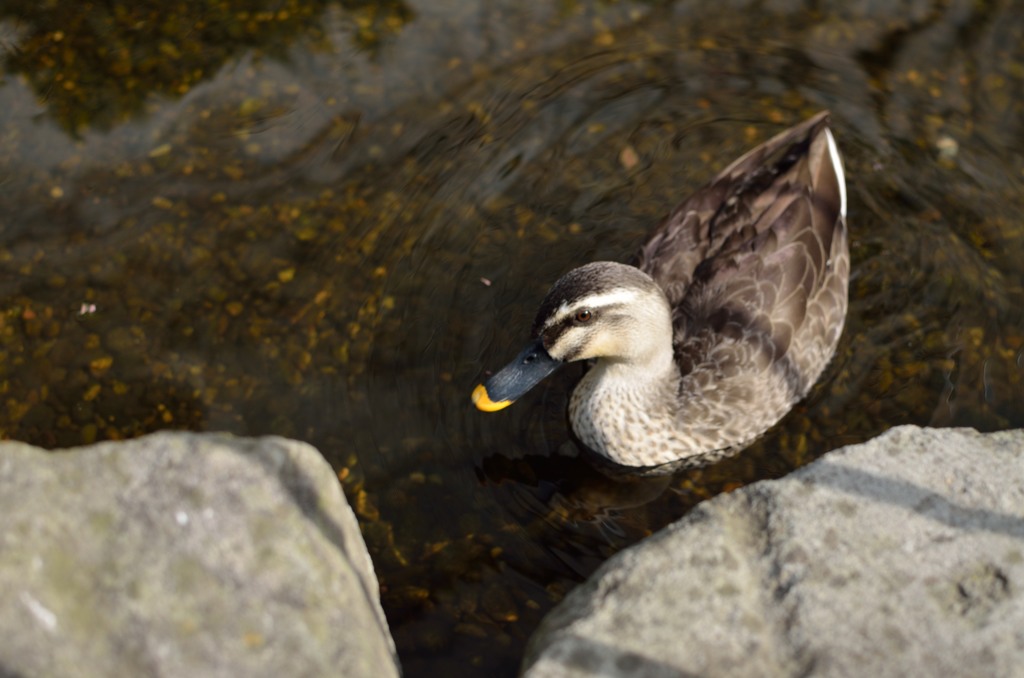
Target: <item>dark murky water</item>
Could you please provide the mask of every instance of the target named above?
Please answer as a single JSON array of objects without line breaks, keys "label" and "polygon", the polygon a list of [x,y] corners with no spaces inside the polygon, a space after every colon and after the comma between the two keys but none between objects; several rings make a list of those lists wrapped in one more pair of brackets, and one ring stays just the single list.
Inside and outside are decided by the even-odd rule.
[{"label": "dark murky water", "polygon": [[[382,585],[383,600],[407,675],[512,675],[528,636],[552,604],[608,557],[721,491],[783,474],[829,450],[904,423],[1001,429],[1024,426],[1024,20],[1015,2],[802,2],[658,3],[564,2],[529,9],[516,2],[303,3],[231,0],[154,10],[14,1],[0,9],[0,434],[53,448],[174,428],[285,435],[313,442],[335,466],[361,521]],[[831,109],[849,180],[853,268],[850,316],[838,356],[810,397],[753,447],[734,460],[660,481],[617,485],[574,458],[563,412],[575,375],[565,372],[505,412],[484,416],[470,407],[469,393],[483,369],[501,366],[521,343],[546,287],[568,268],[599,258],[627,260],[665,211],[731,159],[770,134],[823,108]]]}]

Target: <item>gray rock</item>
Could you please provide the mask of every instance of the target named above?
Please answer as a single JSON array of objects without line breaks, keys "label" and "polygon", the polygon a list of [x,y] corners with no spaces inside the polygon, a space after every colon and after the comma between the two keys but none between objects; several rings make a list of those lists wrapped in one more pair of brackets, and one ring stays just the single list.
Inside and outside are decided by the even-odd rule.
[{"label": "gray rock", "polygon": [[398,676],[397,656],[379,601],[378,585],[354,516],[329,465],[312,446],[279,438],[245,439],[214,435],[163,433],[128,442],[106,443],[69,451],[48,452],[19,443],[0,444],[0,675],[47,676]]},{"label": "gray rock", "polygon": [[523,664],[525,676],[894,676],[1024,676],[1024,430],[982,435],[970,429],[942,430],[900,427],[866,443],[836,451],[785,478],[758,483],[704,503],[675,524],[610,560],[548,615],[531,641]]}]

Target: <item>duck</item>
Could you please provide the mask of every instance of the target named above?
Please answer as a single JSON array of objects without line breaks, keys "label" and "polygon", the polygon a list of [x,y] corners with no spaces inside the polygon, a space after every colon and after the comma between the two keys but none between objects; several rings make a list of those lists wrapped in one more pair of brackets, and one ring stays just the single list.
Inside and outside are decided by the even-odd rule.
[{"label": "duck", "polygon": [[512,361],[474,388],[471,400],[480,411],[493,412],[509,406],[561,366],[580,360],[589,367],[569,397],[568,417],[574,435],[586,450],[619,472],[659,475],[710,464],[738,453],[761,436],[807,395],[835,354],[847,315],[850,262],[846,219],[847,195],[842,161],[826,110],[752,148],[677,206],[659,223],[630,264],[599,260],[573,269],[556,281],[541,302],[526,346]]}]

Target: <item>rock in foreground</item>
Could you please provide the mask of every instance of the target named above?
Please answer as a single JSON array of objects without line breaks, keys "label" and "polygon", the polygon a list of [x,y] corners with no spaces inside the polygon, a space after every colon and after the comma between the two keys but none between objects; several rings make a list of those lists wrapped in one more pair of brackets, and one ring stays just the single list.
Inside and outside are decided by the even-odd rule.
[{"label": "rock in foreground", "polygon": [[278,438],[242,439],[225,436],[167,433],[121,443],[106,443],[70,451],[48,452],[15,442],[0,447],[0,675],[49,676],[397,676],[397,658],[380,605],[376,580],[354,516],[330,467],[311,446]]},{"label": "rock in foreground", "polygon": [[758,483],[704,503],[679,522],[610,560],[547,617],[528,647],[523,673],[531,678],[546,676],[994,676],[1019,675],[1024,662],[1024,430],[983,435],[971,430],[941,430],[900,427],[864,444],[839,450],[783,479]]}]

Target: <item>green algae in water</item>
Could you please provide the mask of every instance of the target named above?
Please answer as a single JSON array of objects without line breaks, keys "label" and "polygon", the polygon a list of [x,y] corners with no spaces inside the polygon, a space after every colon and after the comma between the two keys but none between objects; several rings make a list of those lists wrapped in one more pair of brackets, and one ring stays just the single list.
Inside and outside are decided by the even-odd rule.
[{"label": "green algae in water", "polygon": [[[312,442],[330,459],[361,522],[382,586],[382,596],[407,674],[511,675],[527,637],[547,610],[606,558],[722,491],[785,473],[835,447],[863,440],[901,422],[996,429],[1024,426],[1024,227],[1022,137],[1022,20],[1007,1],[976,6],[965,24],[948,7],[931,14],[880,5],[721,9],[687,3],[568,3],[554,11],[499,4],[482,13],[460,3],[439,3],[431,16],[415,16],[400,4],[215,5],[200,18],[180,8],[91,11],[11,3],[20,51],[5,59],[6,84],[24,78],[0,133],[0,236],[0,430],[6,436],[52,447],[133,436],[168,427],[289,435]],[[760,139],[822,108],[831,108],[849,179],[853,269],[851,309],[841,348],[824,378],[781,424],[737,458],[673,478],[669,489],[616,486],[573,457],[563,412],[573,376],[566,373],[498,419],[480,417],[469,407],[468,388],[521,341],[548,285],[568,268],[597,258],[627,260],[661,216],[689,191]],[[86,59],[102,37],[111,47]],[[181,37],[205,21],[197,39]]]}]

